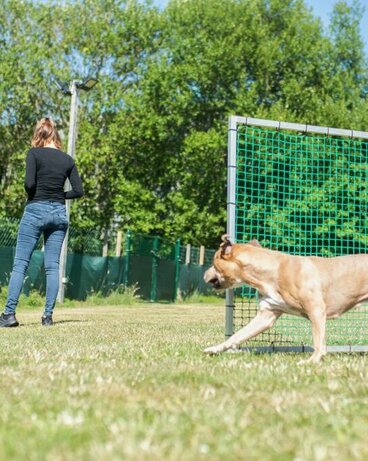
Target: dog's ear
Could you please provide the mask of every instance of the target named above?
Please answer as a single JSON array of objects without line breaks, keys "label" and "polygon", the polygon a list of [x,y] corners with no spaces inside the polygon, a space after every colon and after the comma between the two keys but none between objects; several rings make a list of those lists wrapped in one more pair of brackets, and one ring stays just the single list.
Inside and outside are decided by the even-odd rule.
[{"label": "dog's ear", "polygon": [[230,254],[232,249],[232,244],[230,240],[229,241],[229,236],[228,234],[224,234],[221,238],[222,242],[220,246],[221,254],[221,256]]},{"label": "dog's ear", "polygon": [[256,247],[262,247],[260,243],[259,243],[257,239],[254,239],[250,241],[249,240],[248,244]]}]

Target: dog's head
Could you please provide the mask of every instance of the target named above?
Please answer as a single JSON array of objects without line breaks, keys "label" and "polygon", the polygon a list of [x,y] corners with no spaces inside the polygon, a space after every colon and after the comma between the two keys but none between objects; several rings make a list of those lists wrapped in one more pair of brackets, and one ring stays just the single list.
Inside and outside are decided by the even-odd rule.
[{"label": "dog's head", "polygon": [[222,289],[239,287],[245,284],[242,274],[244,269],[243,263],[237,257],[241,251],[244,255],[248,246],[253,247],[262,247],[257,240],[253,240],[244,245],[230,243],[229,235],[222,235],[222,242],[219,249],[214,256],[213,265],[205,272],[204,277],[205,282],[211,284],[216,289]]}]

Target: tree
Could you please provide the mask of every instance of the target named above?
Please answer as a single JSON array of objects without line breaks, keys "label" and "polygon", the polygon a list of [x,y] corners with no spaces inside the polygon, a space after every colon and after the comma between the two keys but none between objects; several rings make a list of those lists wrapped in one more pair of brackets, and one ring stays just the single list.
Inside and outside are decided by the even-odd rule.
[{"label": "tree", "polygon": [[0,213],[14,216],[21,213],[24,194],[21,178],[24,174],[24,158],[35,121],[45,114],[53,116],[63,131],[67,133],[70,101],[51,86],[53,76],[66,82],[92,75],[99,79],[99,84],[90,93],[81,93],[76,161],[81,173],[86,192],[85,199],[72,206],[72,221],[82,227],[107,228],[116,220],[122,228],[181,239],[196,244],[217,245],[219,235],[225,231],[227,117],[233,114],[360,129],[367,127],[367,67],[359,32],[359,3],[338,2],[331,24],[331,35],[325,35],[320,21],[314,17],[301,0],[171,0],[162,12],[149,2],[134,0],[79,0],[62,2],[1,0],[0,41],[3,77],[0,86],[2,156],[0,160],[1,196]]},{"label": "tree", "polygon": [[[53,32],[59,28],[59,21],[53,17],[50,8],[39,9],[30,2],[9,0],[2,0],[0,15],[0,50],[2,58],[2,77],[0,83],[0,108],[1,114],[0,131],[1,145],[0,168],[0,191],[2,199],[0,203],[0,213],[10,216],[19,214],[24,202],[24,193],[23,184],[25,156],[36,120],[42,116],[54,112],[55,105],[62,105],[60,97],[53,98],[48,89],[49,78],[57,64],[62,65],[62,61],[57,44],[52,39]],[[41,35],[43,40],[37,40]]]}]

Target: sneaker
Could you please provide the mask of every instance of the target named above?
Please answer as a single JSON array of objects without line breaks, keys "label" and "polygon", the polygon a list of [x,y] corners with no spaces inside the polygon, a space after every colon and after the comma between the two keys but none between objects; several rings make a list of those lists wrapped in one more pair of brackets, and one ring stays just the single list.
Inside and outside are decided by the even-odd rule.
[{"label": "sneaker", "polygon": [[50,326],[54,324],[53,323],[52,316],[42,316],[42,325],[46,326]]},{"label": "sneaker", "polygon": [[17,327],[19,324],[15,316],[15,314],[8,314],[2,313],[0,317],[0,327]]}]

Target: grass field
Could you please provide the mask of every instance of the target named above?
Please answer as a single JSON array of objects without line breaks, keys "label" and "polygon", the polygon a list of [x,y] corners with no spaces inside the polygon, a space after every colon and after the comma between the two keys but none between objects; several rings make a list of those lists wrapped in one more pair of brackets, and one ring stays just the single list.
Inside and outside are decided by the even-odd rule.
[{"label": "grass field", "polygon": [[368,460],[368,355],[328,355],[321,365],[296,366],[300,356],[292,354],[258,355],[243,353],[209,357],[202,354],[202,347],[223,340],[223,307],[204,305],[157,305],[139,304],[131,307],[112,306],[65,308],[56,310],[54,327],[46,328],[40,325],[40,311],[22,309],[17,313],[22,327],[0,331],[1,355],[0,460],[68,461],[91,460],[163,461],[206,460],[279,461]]}]

